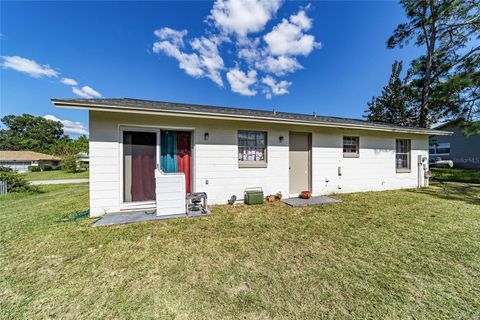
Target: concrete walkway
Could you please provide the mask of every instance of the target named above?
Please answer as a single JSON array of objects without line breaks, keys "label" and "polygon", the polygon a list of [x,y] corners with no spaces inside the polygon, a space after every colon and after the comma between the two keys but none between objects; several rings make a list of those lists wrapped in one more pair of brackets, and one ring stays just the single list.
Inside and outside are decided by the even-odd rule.
[{"label": "concrete walkway", "polygon": [[128,224],[138,222],[150,221],[171,219],[176,218],[188,218],[206,216],[210,214],[209,212],[205,213],[200,213],[200,212],[187,215],[188,214],[180,214],[166,215],[156,216],[155,212],[149,213],[143,211],[139,212],[117,213],[108,214],[103,216],[93,224],[93,227],[104,226],[110,226],[115,225]]},{"label": "concrete walkway", "polygon": [[45,180],[35,181],[31,181],[30,184],[35,185],[39,185],[58,184],[71,184],[84,183],[88,183],[89,181],[88,177],[83,179],[72,179],[52,180]]}]

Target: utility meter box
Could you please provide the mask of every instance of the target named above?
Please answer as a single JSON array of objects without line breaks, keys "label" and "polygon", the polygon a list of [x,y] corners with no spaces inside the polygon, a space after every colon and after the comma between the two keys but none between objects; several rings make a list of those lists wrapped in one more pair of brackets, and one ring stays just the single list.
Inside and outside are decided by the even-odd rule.
[{"label": "utility meter box", "polygon": [[249,188],[245,189],[244,194],[244,199],[246,204],[250,205],[259,204],[263,204],[264,200],[264,196],[262,188],[258,187],[259,188]]}]

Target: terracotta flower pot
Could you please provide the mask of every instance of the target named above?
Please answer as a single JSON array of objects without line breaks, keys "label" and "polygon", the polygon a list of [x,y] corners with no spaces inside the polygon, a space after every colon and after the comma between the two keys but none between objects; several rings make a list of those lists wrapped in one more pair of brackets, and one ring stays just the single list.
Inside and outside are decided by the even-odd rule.
[{"label": "terracotta flower pot", "polygon": [[307,199],[311,198],[311,192],[309,191],[302,191],[300,195],[301,198],[303,199]]}]

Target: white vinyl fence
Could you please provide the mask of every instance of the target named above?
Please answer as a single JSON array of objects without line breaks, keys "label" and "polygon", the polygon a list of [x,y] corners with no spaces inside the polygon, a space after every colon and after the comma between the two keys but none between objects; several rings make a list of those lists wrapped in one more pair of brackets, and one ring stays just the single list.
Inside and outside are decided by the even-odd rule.
[{"label": "white vinyl fence", "polygon": [[0,196],[6,194],[8,192],[7,183],[6,181],[0,181]]}]

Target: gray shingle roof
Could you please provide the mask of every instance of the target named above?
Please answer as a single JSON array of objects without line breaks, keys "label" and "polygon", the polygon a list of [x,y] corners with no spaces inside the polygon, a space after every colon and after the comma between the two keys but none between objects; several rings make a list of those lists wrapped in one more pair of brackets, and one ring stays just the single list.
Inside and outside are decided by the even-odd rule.
[{"label": "gray shingle roof", "polygon": [[331,117],[274,111],[217,106],[168,102],[123,98],[115,98],[107,99],[102,98],[98,99],[52,99],[52,102],[58,107],[99,108],[114,111],[129,110],[180,113],[184,113],[211,116],[220,116],[236,118],[254,118],[260,121],[268,120],[273,121],[277,120],[282,121],[313,124],[324,125],[379,129],[396,131],[422,133],[425,134],[443,134],[437,130],[413,127],[403,127],[395,125],[364,120],[335,117]]}]

